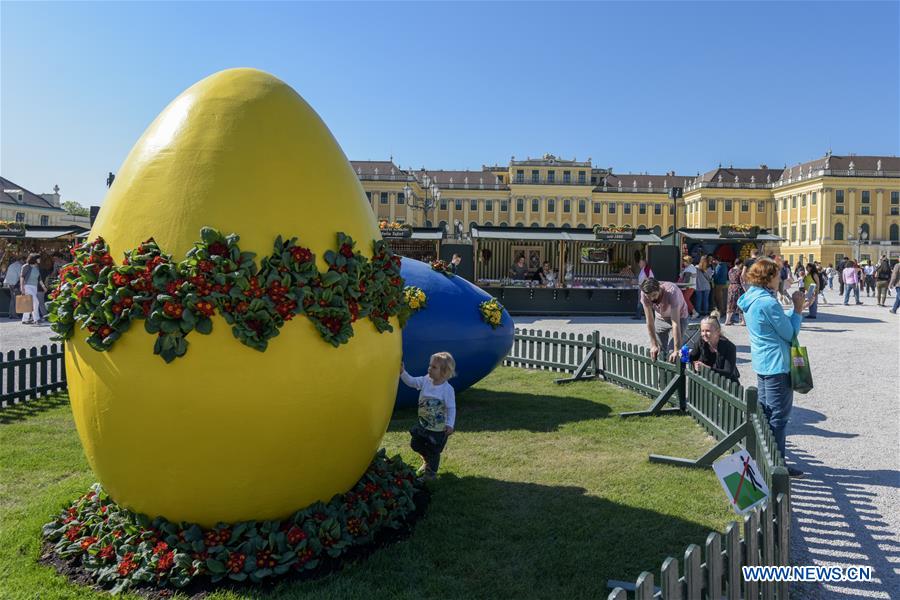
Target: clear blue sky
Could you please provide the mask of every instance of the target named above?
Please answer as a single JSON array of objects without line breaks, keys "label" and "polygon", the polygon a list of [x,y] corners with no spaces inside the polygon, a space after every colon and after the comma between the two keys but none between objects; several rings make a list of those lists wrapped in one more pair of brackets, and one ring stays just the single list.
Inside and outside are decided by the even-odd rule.
[{"label": "clear blue sky", "polygon": [[836,154],[900,154],[900,11],[896,2],[711,3],[328,3],[0,3],[0,174],[35,192],[46,192],[59,183],[64,198],[90,205],[103,201],[106,171],[116,171],[134,142],[167,103],[195,81],[224,68],[252,65],[286,80],[319,111],[350,159],[393,159],[402,166],[463,169],[549,152],[627,171],[696,173],[722,164],[779,166],[820,157],[830,146]]}]

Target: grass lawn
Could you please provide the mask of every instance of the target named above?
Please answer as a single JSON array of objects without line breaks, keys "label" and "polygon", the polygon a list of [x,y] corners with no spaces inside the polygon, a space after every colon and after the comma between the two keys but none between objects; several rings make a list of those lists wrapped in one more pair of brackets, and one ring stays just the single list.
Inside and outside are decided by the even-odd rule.
[{"label": "grass lawn", "polygon": [[[687,543],[702,544],[710,529],[722,530],[733,516],[712,470],[694,470],[648,463],[648,453],[696,457],[714,443],[688,416],[618,419],[617,412],[645,408],[650,400],[600,381],[555,386],[555,374],[502,367],[458,398],[457,432],[449,441],[427,515],[418,522],[412,536],[339,573],[311,582],[282,584],[269,593],[217,593],[208,598],[346,598],[605,597],[607,578],[633,580],[643,569],[656,572],[667,554],[680,558]],[[80,446],[65,397],[36,402],[38,410],[0,426],[0,598],[102,598],[104,594],[73,586],[52,570],[37,564],[41,526],[94,481]],[[411,409],[395,415],[383,442],[390,454],[398,453],[418,467],[418,458],[408,447],[408,431],[416,415]]]}]

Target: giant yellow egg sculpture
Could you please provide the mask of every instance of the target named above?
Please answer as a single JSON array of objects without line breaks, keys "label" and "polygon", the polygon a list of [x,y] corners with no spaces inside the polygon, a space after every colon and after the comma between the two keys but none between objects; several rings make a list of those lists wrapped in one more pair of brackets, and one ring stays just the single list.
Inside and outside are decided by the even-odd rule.
[{"label": "giant yellow egg sculpture", "polygon": [[[107,353],[89,348],[79,328],[66,345],[66,365],[72,410],[88,460],[103,486],[120,505],[141,513],[210,526],[216,523],[277,518],[351,488],[365,471],[384,434],[394,402],[401,351],[400,331],[379,333],[369,320],[356,321],[350,341],[335,348],[324,341],[307,317],[292,320],[262,353],[238,342],[221,316],[216,315],[210,335],[190,334],[190,352],[169,364],[153,353],[155,338],[135,322]],[[103,236],[116,260],[151,237],[176,260],[184,257],[205,226],[240,235],[240,249],[268,255],[277,236],[295,236],[315,253],[320,271],[324,252],[334,248],[337,231],[351,235],[361,253],[369,258],[380,231],[361,187],[342,150],[318,115],[292,88],[269,74],[253,69],[233,69],[214,74],[184,91],[152,123],[123,163],[90,235]]]}]

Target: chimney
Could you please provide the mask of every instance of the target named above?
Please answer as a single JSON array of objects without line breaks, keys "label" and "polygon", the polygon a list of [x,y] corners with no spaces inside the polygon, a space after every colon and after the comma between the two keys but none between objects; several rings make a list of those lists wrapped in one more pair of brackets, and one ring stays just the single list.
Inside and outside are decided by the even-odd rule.
[{"label": "chimney", "polygon": [[759,168],[763,170],[767,170],[768,168],[769,167],[765,164],[760,164]]}]

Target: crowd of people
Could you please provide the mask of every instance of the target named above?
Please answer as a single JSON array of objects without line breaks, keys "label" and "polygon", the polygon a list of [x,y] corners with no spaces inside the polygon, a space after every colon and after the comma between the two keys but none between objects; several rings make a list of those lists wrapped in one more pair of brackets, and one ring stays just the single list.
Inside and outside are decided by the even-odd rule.
[{"label": "crowd of people", "polygon": [[[736,365],[736,347],[724,334],[721,327],[735,325],[747,326],[752,366],[757,378],[758,399],[766,415],[780,452],[785,453],[785,434],[793,403],[791,376],[791,345],[798,336],[803,319],[817,319],[819,302],[829,303],[826,294],[833,291],[836,279],[844,305],[848,305],[851,294],[860,305],[860,290],[864,288],[868,297],[875,297],[877,306],[887,307],[887,299],[893,292],[894,302],[889,312],[896,314],[900,301],[900,262],[892,266],[887,257],[882,257],[876,265],[845,259],[825,267],[814,261],[792,267],[782,257],[775,255],[761,257],[759,251],[753,251],[748,259],[737,258],[730,264],[710,255],[701,256],[698,261],[686,255],[678,282],[659,281],[650,275],[640,282],[640,307],[647,324],[651,358],[655,360],[660,356],[673,362],[679,360],[690,317],[700,318],[700,334],[690,347],[689,360],[695,368],[707,368],[732,380],[738,380],[740,376]],[[788,473],[795,477],[803,474],[791,466]],[[641,265],[651,274],[650,265]],[[719,319],[724,312],[724,324]]]},{"label": "crowd of people", "polygon": [[43,312],[44,294],[51,286],[52,281],[57,277],[59,271],[68,261],[68,253],[63,251],[22,253],[6,251],[0,257],[0,276],[3,282],[3,287],[9,290],[9,318],[18,318],[20,314],[16,309],[16,297],[20,295],[29,296],[32,300],[32,311],[21,314],[21,323],[30,325],[40,323],[46,316]]}]

